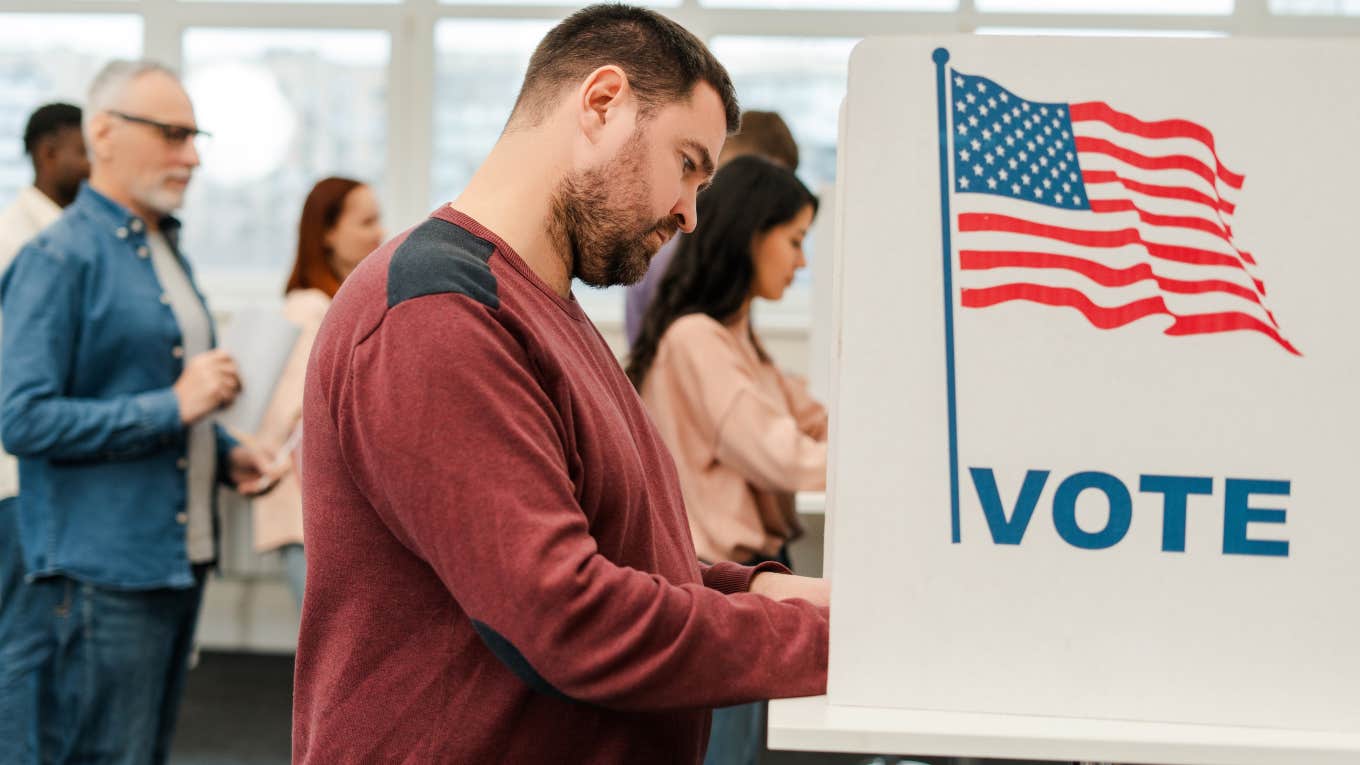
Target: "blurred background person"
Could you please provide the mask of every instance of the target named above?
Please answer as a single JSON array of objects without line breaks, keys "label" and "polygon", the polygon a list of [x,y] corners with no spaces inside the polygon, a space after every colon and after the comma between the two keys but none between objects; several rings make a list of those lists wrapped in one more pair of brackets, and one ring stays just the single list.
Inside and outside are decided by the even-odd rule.
[{"label": "blurred background person", "polygon": [[[81,129],[81,109],[67,103],[52,103],[39,108],[29,117],[23,136],[24,153],[30,157],[34,176],[33,185],[20,189],[13,201],[0,212],[0,274],[5,270],[23,245],[60,217],[62,209],[71,203],[90,170]],[[0,652],[9,644],[8,621],[11,613],[5,608],[22,582],[23,570],[15,496],[18,491],[18,466],[14,458],[0,449]],[[36,710],[32,704],[19,708],[6,703],[7,699],[36,699],[35,677],[30,673],[13,673],[14,664],[0,655],[0,721],[0,737],[31,735],[36,730],[32,717]]]},{"label": "blurred background person", "polygon": [[23,245],[36,234],[59,217],[62,209],[73,203],[81,183],[90,175],[90,165],[81,129],[82,112],[79,107],[65,103],[50,103],[35,110],[28,120],[23,137],[24,151],[31,161],[34,179],[31,186],[20,189],[13,201],[0,212],[0,270],[7,266]]},{"label": "blurred background person", "polygon": [[[750,566],[770,559],[789,565],[786,547],[801,531],[794,508],[793,492],[825,490],[827,447],[827,411],[807,394],[802,382],[783,373],[768,356],[749,319],[754,298],[778,301],[805,263],[802,245],[817,209],[817,200],[789,169],[749,154],[732,160],[718,171],[710,188],[698,197],[699,228],[682,236],[643,321],[626,369],[675,460],[696,551],[704,562],[732,561]],[[705,764],[755,765],[761,748],[763,720],[761,703],[716,709]]]},{"label": "blurred background person", "polygon": [[361,260],[380,246],[385,236],[377,196],[370,186],[349,178],[329,177],[317,183],[306,198],[300,218],[296,259],[285,289],[284,316],[302,329],[273,394],[256,438],[267,451],[277,452],[281,464],[287,461],[288,467],[273,492],[254,500],[253,517],[254,540],[257,551],[280,550],[289,586],[300,608],[305,585],[305,561],[297,451],[286,446],[298,443],[306,366],[319,325],[340,285]]},{"label": "blurred background person", "polygon": [[[796,172],[799,164],[799,149],[790,130],[778,113],[768,111],[743,111],[740,132],[728,138],[718,158],[718,168],[737,157],[756,154]],[[636,343],[646,311],[668,266],[676,251],[680,236],[672,238],[652,259],[642,280],[625,288],[625,331],[630,348]]]},{"label": "blurred background person", "polygon": [[168,756],[207,572],[216,558],[215,484],[220,481],[252,493],[265,487],[264,459],[216,427],[210,415],[240,392],[234,361],[214,346],[213,321],[177,246],[178,221],[170,214],[179,208],[198,161],[194,108],[173,71],[152,62],[113,61],[91,84],[83,128],[91,159],[91,178],[60,218],[23,248],[0,282],[4,329],[0,416],[4,445],[20,462],[20,540],[27,577],[16,590],[5,648],[6,665],[36,676],[36,698],[8,698],[4,704],[37,709],[37,730],[0,737],[0,762],[164,763]]}]

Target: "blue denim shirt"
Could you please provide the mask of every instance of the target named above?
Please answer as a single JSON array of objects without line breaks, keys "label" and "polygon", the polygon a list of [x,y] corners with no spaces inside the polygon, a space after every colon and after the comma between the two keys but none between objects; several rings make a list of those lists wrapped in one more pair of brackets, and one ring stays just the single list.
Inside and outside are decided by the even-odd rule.
[{"label": "blue denim shirt", "polygon": [[[85,185],[59,220],[26,245],[0,280],[3,333],[0,388],[0,436],[6,450],[20,459],[19,522],[24,561],[30,577],[61,574],[99,586],[122,589],[187,588],[195,583],[186,549],[187,434],[172,387],[184,368],[181,331],[153,269],[145,223],[120,205]],[[227,476],[227,455],[236,442],[218,427],[218,477]],[[170,217],[159,223],[162,232],[174,247],[179,223]]]}]

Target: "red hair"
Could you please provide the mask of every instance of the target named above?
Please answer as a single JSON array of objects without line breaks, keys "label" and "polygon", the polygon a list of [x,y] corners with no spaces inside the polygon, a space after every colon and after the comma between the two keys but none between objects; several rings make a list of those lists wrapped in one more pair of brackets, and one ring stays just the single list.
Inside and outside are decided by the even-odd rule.
[{"label": "red hair", "polygon": [[340,177],[329,177],[317,182],[304,202],[300,220],[296,260],[284,293],[299,289],[319,289],[333,298],[340,286],[340,281],[329,261],[329,250],[324,241],[325,235],[334,228],[344,207],[344,202],[350,192],[364,184],[356,180]]}]

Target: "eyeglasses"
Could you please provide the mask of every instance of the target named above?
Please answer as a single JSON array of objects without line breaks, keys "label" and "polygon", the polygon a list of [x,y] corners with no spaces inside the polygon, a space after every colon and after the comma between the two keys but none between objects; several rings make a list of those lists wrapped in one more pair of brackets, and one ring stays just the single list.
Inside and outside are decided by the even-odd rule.
[{"label": "eyeglasses", "polygon": [[172,146],[179,146],[192,139],[197,139],[201,137],[211,137],[211,133],[192,127],[165,123],[143,117],[132,115],[118,111],[110,110],[110,113],[128,122],[149,126],[157,129],[165,141]]}]

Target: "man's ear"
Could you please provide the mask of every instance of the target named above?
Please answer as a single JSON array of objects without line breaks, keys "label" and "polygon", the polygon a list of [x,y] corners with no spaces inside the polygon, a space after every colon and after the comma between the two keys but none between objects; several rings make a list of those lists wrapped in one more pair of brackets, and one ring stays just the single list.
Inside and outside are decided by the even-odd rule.
[{"label": "man's ear", "polygon": [[41,138],[33,148],[33,161],[36,166],[49,166],[55,160],[58,153],[58,141],[56,136],[49,135]]},{"label": "man's ear", "polygon": [[106,158],[110,150],[108,138],[113,126],[113,118],[108,112],[100,112],[90,116],[85,132],[85,140],[87,151],[91,158]]},{"label": "man's ear", "polygon": [[583,82],[577,93],[577,104],[578,124],[584,135],[593,143],[600,140],[610,122],[620,119],[624,113],[635,107],[633,96],[627,76],[622,69],[615,65],[605,65],[592,72]]}]

